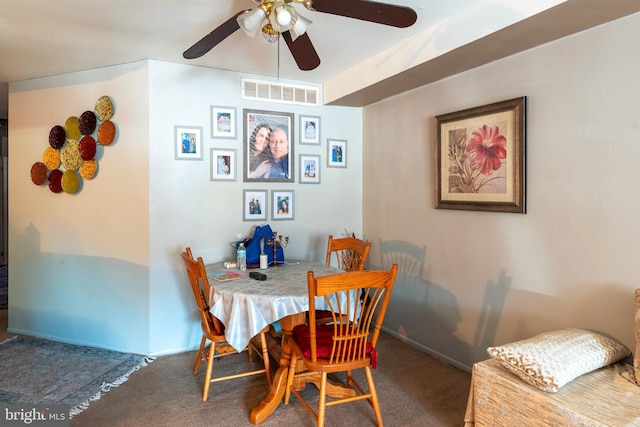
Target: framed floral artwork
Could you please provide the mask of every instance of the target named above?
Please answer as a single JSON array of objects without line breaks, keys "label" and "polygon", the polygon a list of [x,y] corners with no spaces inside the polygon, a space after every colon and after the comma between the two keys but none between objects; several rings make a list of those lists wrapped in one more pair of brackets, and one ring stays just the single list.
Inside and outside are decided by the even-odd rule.
[{"label": "framed floral artwork", "polygon": [[315,155],[299,154],[299,169],[300,173],[299,182],[301,184],[320,184],[320,155]]},{"label": "framed floral artwork", "polygon": [[436,117],[436,208],[515,213],[525,213],[525,138],[526,126],[525,122],[526,96],[442,115]]},{"label": "framed floral artwork", "polygon": [[211,134],[211,138],[222,139],[236,139],[237,125],[236,108],[234,107],[217,106],[211,105],[210,108]]},{"label": "framed floral artwork", "polygon": [[295,182],[294,167],[295,158],[294,153],[294,113],[286,113],[244,109],[244,154],[243,158],[244,164],[243,182]]},{"label": "framed floral artwork", "polygon": [[202,133],[203,135],[202,127],[188,126],[181,126],[175,125],[174,130],[175,160],[202,160]]},{"label": "framed floral artwork", "polygon": [[211,181],[236,181],[236,149],[227,149],[211,148],[211,163],[210,167],[211,171]]},{"label": "framed floral artwork", "polygon": [[320,137],[320,117],[314,116],[300,115],[299,133],[300,135],[300,144],[316,145],[320,145],[321,142]]},{"label": "framed floral artwork", "polygon": [[347,142],[346,140],[334,139],[327,139],[327,167],[332,167],[347,168],[347,152],[346,148]]},{"label": "framed floral artwork", "polygon": [[268,210],[267,190],[243,190],[243,221],[263,221],[267,220],[267,214]]},{"label": "framed floral artwork", "polygon": [[294,190],[271,190],[272,214],[272,220],[294,220]]}]

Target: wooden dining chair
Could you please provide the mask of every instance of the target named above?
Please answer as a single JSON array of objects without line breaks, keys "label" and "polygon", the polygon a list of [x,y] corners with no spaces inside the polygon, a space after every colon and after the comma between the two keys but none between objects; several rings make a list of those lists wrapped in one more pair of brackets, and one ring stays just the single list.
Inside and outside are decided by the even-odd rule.
[{"label": "wooden dining chair", "polygon": [[[328,239],[326,259],[326,265],[332,265],[332,262],[338,268],[345,271],[360,271],[364,270],[372,242],[362,240],[354,237],[347,237],[334,239],[332,235],[329,235]],[[332,317],[330,312],[323,310],[317,310],[316,315],[316,320],[318,324],[322,324],[330,322]]]},{"label": "wooden dining chair", "polygon": [[334,239],[332,235],[329,235],[328,240],[326,258],[326,265],[331,265],[333,261],[339,269],[346,271],[359,271],[364,270],[365,266],[371,246],[371,242],[362,240],[354,237],[347,237]]},{"label": "wooden dining chair", "polygon": [[[315,278],[313,271],[308,272],[308,285],[310,316],[309,323],[294,327],[291,341],[292,357],[289,369],[284,404],[288,404],[291,393],[295,394],[309,412],[316,418],[318,426],[324,426],[326,407],[366,399],[373,408],[378,427],[383,425],[380,407],[371,369],[376,368],[377,358],[376,345],[395,281],[398,265],[394,264],[390,270],[375,270],[347,272]],[[317,411],[303,397],[294,382],[297,366],[301,362],[305,369],[296,377],[320,374],[319,389],[320,393]],[[355,394],[327,399],[327,389],[328,373],[345,372],[348,387],[352,388]],[[331,324],[318,325],[315,318],[316,297],[320,297],[330,309],[333,318]],[[367,391],[357,382],[352,373],[355,369],[364,369],[367,382]]]},{"label": "wooden dining chair", "polygon": [[[201,317],[202,337],[196,359],[193,374],[197,375],[200,365],[205,361],[207,366],[202,400],[207,401],[211,383],[253,375],[265,373],[269,386],[271,386],[271,380],[270,363],[266,337],[270,327],[265,327],[249,344],[243,351],[247,351],[251,363],[254,351],[262,357],[264,368],[221,377],[212,377],[215,359],[239,353],[232,346],[227,343],[224,324],[210,312],[210,307],[208,301],[210,288],[204,263],[201,257],[194,259],[191,249],[187,248],[181,255],[195,299],[197,308]],[[206,349],[206,341],[211,342],[207,353]],[[254,341],[260,341],[259,349]]]}]

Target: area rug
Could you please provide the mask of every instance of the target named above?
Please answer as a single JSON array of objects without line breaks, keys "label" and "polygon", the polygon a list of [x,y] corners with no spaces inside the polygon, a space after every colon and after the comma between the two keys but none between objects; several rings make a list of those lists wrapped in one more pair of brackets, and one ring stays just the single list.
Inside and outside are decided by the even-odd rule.
[{"label": "area rug", "polygon": [[50,404],[69,405],[71,418],[89,407],[89,402],[99,400],[102,394],[127,381],[129,376],[155,359],[153,358],[84,346],[80,346],[48,341],[43,341],[21,337],[14,337],[0,343],[0,402],[8,404]]},{"label": "area rug", "polygon": [[8,267],[9,266],[5,265],[0,267],[0,310],[7,309],[8,307]]}]

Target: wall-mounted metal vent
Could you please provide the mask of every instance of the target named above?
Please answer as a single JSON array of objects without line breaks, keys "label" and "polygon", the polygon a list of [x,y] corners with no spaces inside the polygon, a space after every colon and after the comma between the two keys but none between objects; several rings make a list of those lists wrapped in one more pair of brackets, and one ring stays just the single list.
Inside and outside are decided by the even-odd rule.
[{"label": "wall-mounted metal vent", "polygon": [[263,81],[248,79],[242,79],[242,98],[245,99],[303,105],[310,106],[320,106],[320,91],[318,87],[287,84],[276,82]]}]

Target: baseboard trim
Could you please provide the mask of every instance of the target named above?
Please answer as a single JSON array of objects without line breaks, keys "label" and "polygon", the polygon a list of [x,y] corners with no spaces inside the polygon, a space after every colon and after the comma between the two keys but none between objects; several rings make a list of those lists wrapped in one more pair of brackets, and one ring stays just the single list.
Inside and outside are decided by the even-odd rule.
[{"label": "baseboard trim", "polygon": [[407,344],[417,349],[435,357],[440,360],[457,368],[468,373],[471,373],[472,367],[463,364],[458,361],[447,356],[422,344],[411,339],[405,336],[402,336],[396,332],[388,329],[383,326],[381,330],[390,335]]}]

